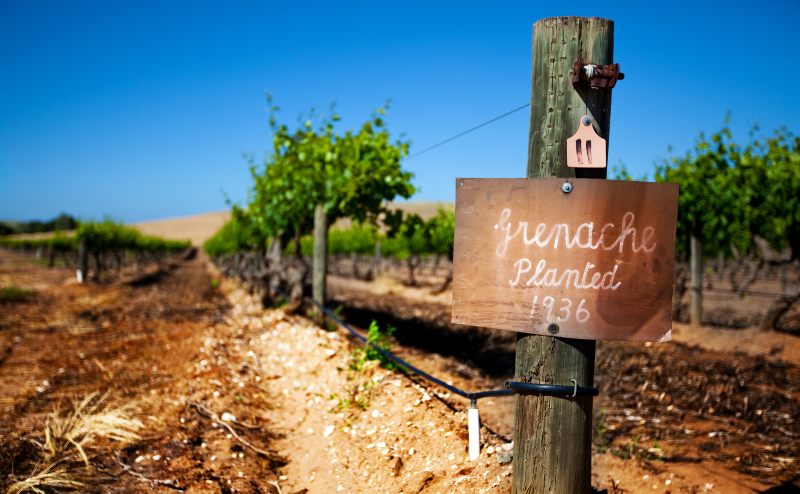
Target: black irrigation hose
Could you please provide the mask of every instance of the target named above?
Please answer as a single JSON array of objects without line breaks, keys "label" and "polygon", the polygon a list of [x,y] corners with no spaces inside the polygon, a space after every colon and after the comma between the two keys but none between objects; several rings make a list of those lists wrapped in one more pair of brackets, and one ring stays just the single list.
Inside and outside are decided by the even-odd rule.
[{"label": "black irrigation hose", "polygon": [[473,392],[463,390],[431,375],[370,341],[338,317],[337,315],[314,299],[310,299],[310,301],[336,323],[365,344],[370,346],[381,354],[404,368],[409,370],[419,375],[427,380],[444,388],[453,393],[468,399],[472,402],[482,398],[496,396],[509,396],[515,394],[511,389]]},{"label": "black irrigation hose", "polygon": [[[471,405],[475,406],[477,400],[489,397],[504,397],[516,394],[525,395],[542,395],[572,397],[579,395],[586,395],[597,396],[599,392],[598,388],[579,386],[573,380],[573,385],[562,385],[509,381],[505,382],[506,389],[502,389],[470,392],[459,388],[444,381],[420,369],[389,351],[382,348],[370,341],[344,321],[332,311],[309,296],[309,301],[336,323],[361,342],[371,347],[382,355],[404,368],[409,370],[429,381],[451,392],[471,401]],[[286,295],[278,291],[282,297],[288,299]]]},{"label": "black irrigation hose", "polygon": [[368,345],[385,357],[431,382],[440,386],[455,394],[470,400],[473,407],[477,400],[482,398],[511,396],[515,394],[528,395],[543,395],[573,397],[580,395],[598,396],[599,392],[598,388],[579,386],[574,381],[572,385],[563,385],[532,383],[526,383],[511,381],[506,382],[506,389],[469,392],[461,389],[431,375],[370,341],[345,322],[337,315],[313,298],[308,298],[312,303],[336,323],[366,345]]},{"label": "black irrigation hose", "polygon": [[598,388],[578,386],[577,384],[569,385],[562,385],[535,383],[529,383],[510,381],[506,381],[506,387],[514,393],[525,395],[547,395],[556,396],[575,397],[578,395],[586,395],[597,396],[599,392]]}]

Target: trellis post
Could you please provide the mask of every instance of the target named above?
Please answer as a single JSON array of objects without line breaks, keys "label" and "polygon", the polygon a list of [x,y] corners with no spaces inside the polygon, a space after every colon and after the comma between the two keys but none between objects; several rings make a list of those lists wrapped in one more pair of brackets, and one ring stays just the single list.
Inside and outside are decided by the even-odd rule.
[{"label": "trellis post", "polygon": [[[611,103],[611,89],[572,86],[573,65],[579,60],[589,64],[605,65],[613,63],[613,21],[599,18],[555,17],[537,21],[533,27],[533,52],[531,106],[527,176],[533,178],[568,177],[606,179],[606,169],[573,169],[566,166],[566,141],[577,129],[582,116],[591,115],[597,133],[608,141]],[[537,395],[516,395],[513,470],[513,493],[562,493],[566,494],[587,493],[591,491],[591,445],[593,412],[592,395],[582,395],[572,398]],[[564,384],[575,378],[579,386],[593,386],[596,341],[562,338],[518,333],[516,348],[515,377],[518,381]]]}]

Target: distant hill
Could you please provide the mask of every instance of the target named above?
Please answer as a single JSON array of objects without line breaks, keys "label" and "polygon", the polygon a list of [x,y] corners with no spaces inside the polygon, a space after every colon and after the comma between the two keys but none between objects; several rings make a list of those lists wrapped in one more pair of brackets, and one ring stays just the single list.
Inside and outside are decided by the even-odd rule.
[{"label": "distant hill", "polygon": [[[219,211],[196,215],[133,223],[129,226],[135,227],[145,234],[159,236],[164,238],[182,240],[187,239],[191,241],[193,245],[200,246],[218,230],[230,217],[230,211]],[[411,202],[393,203],[389,207],[420,215],[423,219],[427,219],[435,215],[438,209],[454,210],[454,204],[450,202],[436,202],[415,201]],[[349,224],[348,220],[340,220],[333,227],[346,228]]]},{"label": "distant hill", "polygon": [[[168,239],[181,240],[190,240],[194,246],[200,246],[218,230],[230,217],[230,211],[219,211],[195,215],[154,220],[133,223],[129,225],[148,235],[153,235]],[[435,215],[438,209],[454,210],[454,204],[449,202],[437,202],[414,201],[412,202],[392,203],[389,207],[420,215],[423,219],[427,219]],[[16,230],[10,233],[16,233],[25,238],[47,237],[53,233],[23,233]],[[349,224],[348,220],[340,220],[333,227],[346,228]],[[63,228],[64,231],[71,230],[74,226],[70,228]]]},{"label": "distant hill", "polygon": [[148,235],[153,235],[168,239],[181,240],[190,240],[194,246],[200,246],[220,228],[230,217],[230,211],[217,211],[203,214],[133,223],[129,225]]},{"label": "distant hill", "polygon": [[0,221],[0,235],[21,234],[28,234],[59,231],[65,231],[74,229],[77,224],[76,219],[72,216],[62,212],[59,216],[47,221],[34,220],[26,222],[12,221]]},{"label": "distant hill", "polygon": [[411,202],[393,203],[390,204],[390,208],[403,210],[404,212],[418,214],[424,219],[428,219],[434,216],[439,209],[444,209],[450,211],[454,211],[455,204],[451,202],[417,201],[409,201]]}]

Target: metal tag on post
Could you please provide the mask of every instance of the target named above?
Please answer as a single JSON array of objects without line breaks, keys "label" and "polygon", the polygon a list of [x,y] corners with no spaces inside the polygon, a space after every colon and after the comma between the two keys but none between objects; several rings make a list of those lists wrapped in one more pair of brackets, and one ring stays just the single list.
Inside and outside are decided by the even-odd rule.
[{"label": "metal tag on post", "polygon": [[567,166],[573,168],[606,168],[607,164],[606,151],[606,140],[599,136],[594,130],[591,117],[587,116],[582,117],[579,127],[575,134],[567,140]]}]

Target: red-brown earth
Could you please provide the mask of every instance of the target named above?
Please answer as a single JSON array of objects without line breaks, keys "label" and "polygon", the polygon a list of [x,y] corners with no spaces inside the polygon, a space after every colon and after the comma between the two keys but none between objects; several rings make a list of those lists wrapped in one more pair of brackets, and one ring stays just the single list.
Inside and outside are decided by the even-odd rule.
[{"label": "red-brown earth", "polygon": [[[33,467],[48,416],[93,392],[108,393],[109,403],[130,405],[144,424],[140,439],[130,444],[100,443],[86,475],[103,492],[354,492],[510,492],[510,465],[505,462],[513,425],[513,397],[480,400],[483,450],[477,463],[466,457],[466,402],[418,379],[371,365],[353,372],[353,344],[341,333],[320,328],[302,317],[260,307],[258,301],[231,281],[222,280],[204,259],[175,260],[171,269],[158,273],[126,273],[102,285],[74,283],[74,273],[60,268],[47,269],[28,257],[2,252],[0,256],[0,287],[17,286],[25,292],[20,300],[0,302],[0,491]],[[798,400],[800,343],[795,335],[751,329],[693,328],[676,323],[673,342],[653,345],[612,342],[598,344],[596,382],[602,392],[595,402],[593,486],[613,492],[763,492],[783,484],[786,492],[796,492],[799,453]],[[398,326],[394,350],[445,380],[469,390],[500,388],[512,371],[513,334],[449,326],[449,294],[431,295],[431,289],[442,277],[420,277],[424,287],[405,287],[401,271],[369,283],[340,277],[331,280],[331,294],[351,322],[364,328],[373,318]]]}]

